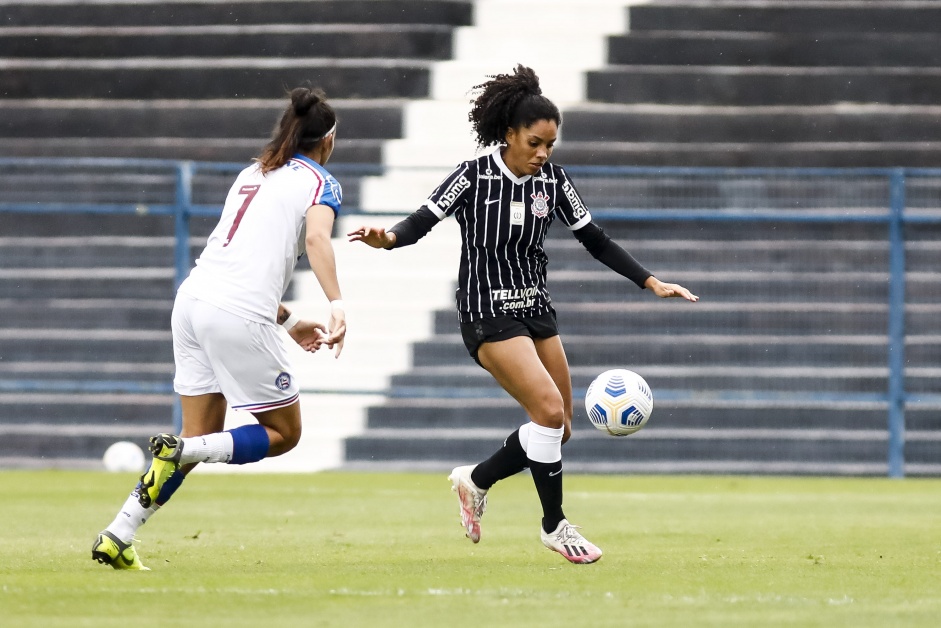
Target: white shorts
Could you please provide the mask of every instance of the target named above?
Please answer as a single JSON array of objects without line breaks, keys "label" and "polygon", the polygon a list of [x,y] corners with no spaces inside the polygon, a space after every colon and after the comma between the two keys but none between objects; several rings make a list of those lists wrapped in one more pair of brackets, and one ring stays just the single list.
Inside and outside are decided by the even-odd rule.
[{"label": "white shorts", "polygon": [[221,391],[232,408],[256,413],[291,405],[298,400],[299,390],[279,331],[274,325],[251,321],[184,294],[177,294],[171,319],[175,366],[174,389],[179,395],[193,396]]}]

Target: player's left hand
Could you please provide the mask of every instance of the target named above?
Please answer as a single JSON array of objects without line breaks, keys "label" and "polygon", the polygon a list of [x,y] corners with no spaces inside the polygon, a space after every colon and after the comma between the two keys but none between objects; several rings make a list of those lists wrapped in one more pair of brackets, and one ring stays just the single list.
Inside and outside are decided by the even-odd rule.
[{"label": "player's left hand", "polygon": [[662,282],[652,275],[645,281],[645,287],[650,290],[657,296],[661,298],[667,298],[680,297],[692,302],[697,302],[700,298],[689,291],[689,290],[679,284],[667,283]]},{"label": "player's left hand", "polygon": [[335,357],[338,358],[342,351],[347,328],[344,309],[338,308],[333,308],[331,312],[331,317],[329,325],[329,333],[324,340],[328,347],[335,350]]},{"label": "player's left hand", "polygon": [[326,341],[328,337],[326,328],[323,324],[313,321],[304,320],[302,319],[295,324],[288,332],[298,345],[306,351],[313,353],[320,349]]}]

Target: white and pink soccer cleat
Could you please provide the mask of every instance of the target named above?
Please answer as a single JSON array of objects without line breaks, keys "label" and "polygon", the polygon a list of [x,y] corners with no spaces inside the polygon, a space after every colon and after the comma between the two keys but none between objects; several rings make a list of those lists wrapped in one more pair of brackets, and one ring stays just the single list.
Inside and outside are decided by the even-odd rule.
[{"label": "white and pink soccer cleat", "polygon": [[598,561],[602,556],[602,550],[585,539],[578,531],[578,527],[571,524],[564,518],[553,533],[547,533],[540,528],[542,542],[548,548],[560,554],[569,561],[576,564],[588,564]]},{"label": "white and pink soccer cleat", "polygon": [[469,465],[455,468],[448,478],[452,483],[452,490],[456,492],[459,498],[461,522],[466,531],[466,536],[474,543],[478,543],[481,535],[480,526],[480,518],[485,512],[487,503],[486,490],[479,489],[472,481],[471,474],[476,465]]}]

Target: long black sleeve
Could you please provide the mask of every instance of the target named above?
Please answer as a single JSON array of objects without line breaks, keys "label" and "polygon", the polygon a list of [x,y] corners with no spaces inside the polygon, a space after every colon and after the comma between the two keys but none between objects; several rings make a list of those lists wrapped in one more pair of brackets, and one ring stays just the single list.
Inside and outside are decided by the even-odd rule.
[{"label": "long black sleeve", "polygon": [[653,274],[646,269],[625,250],[610,238],[601,227],[592,222],[575,231],[574,235],[592,256],[616,272],[629,279],[643,289],[644,282]]},{"label": "long black sleeve", "polygon": [[388,232],[396,234],[396,241],[392,248],[397,248],[413,244],[423,237],[439,222],[439,218],[429,209],[422,207],[389,229]]}]

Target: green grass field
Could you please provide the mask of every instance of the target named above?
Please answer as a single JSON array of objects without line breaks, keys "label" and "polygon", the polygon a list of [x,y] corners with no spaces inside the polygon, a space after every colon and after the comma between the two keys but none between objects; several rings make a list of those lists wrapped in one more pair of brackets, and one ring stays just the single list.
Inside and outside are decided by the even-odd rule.
[{"label": "green grass field", "polygon": [[566,513],[606,554],[598,564],[575,567],[542,547],[538,537],[538,503],[528,475],[519,476],[494,487],[483,523],[483,540],[476,547],[464,538],[446,474],[193,475],[173,500],[142,529],[139,551],[150,572],[118,572],[90,560],[90,546],[97,532],[109,522],[133,483],[132,475],[84,472],[2,472],[0,479],[0,626],[126,626],[131,625],[407,627],[590,626],[938,626],[941,608],[941,480],[696,477],[567,477]]}]

